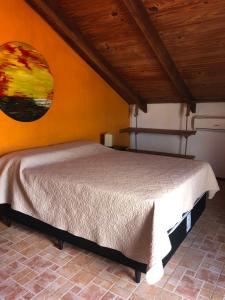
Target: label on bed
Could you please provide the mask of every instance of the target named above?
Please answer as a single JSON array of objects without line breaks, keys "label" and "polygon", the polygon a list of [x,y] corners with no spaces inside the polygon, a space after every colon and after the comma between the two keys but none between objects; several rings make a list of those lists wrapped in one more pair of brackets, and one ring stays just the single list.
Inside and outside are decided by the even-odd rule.
[{"label": "label on bed", "polygon": [[191,212],[189,213],[188,214],[186,218],[186,233],[190,231],[191,227]]}]

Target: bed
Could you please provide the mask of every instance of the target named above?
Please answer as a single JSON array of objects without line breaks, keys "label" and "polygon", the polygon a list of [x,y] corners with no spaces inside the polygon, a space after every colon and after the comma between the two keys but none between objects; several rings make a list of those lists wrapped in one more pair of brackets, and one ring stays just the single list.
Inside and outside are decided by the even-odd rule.
[{"label": "bed", "polygon": [[[163,265],[203,211],[206,197],[212,198],[219,189],[214,173],[208,163],[177,158],[132,153],[113,150],[96,143],[83,141],[79,141],[58,145],[21,151],[5,155],[0,160],[0,204],[4,205],[7,216],[55,235],[62,246],[62,241],[67,240],[106,256],[117,260],[134,268],[136,272],[136,281],[140,281],[140,272],[147,272],[147,281],[152,284],[163,276]],[[187,215],[183,214],[192,211],[192,219]],[[169,232],[176,225],[177,229]]]}]

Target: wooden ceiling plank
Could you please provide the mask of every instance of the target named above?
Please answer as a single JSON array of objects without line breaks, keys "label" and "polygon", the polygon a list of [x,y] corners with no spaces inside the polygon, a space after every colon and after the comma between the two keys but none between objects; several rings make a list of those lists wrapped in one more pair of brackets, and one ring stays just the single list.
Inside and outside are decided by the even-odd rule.
[{"label": "wooden ceiling plank", "polygon": [[181,96],[188,104],[192,112],[196,112],[196,101],[190,91],[178,70],[166,47],[161,39],[144,6],[141,0],[122,0],[125,5],[130,13],[133,19],[144,36],[146,41],[149,46],[154,52],[156,56],[172,82]]},{"label": "wooden ceiling plank", "polygon": [[147,112],[147,103],[134,92],[124,81],[118,73],[114,70],[94,47],[90,43],[84,36],[79,29],[74,26],[71,28],[67,25],[62,16],[60,11],[55,12],[48,4],[48,0],[25,0],[40,16],[44,18],[65,41],[70,44],[73,49],[78,52],[81,57],[96,71],[107,82],[129,103],[138,105],[139,108],[145,112]]}]

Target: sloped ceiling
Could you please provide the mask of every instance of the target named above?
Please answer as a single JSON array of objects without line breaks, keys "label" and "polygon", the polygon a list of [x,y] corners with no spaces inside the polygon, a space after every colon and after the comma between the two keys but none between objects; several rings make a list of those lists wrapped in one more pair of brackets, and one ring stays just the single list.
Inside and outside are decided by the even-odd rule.
[{"label": "sloped ceiling", "polygon": [[[146,103],[163,103],[186,102],[190,103],[199,102],[218,102],[225,101],[225,0],[106,0],[26,0],[29,4],[49,22],[64,38],[75,49],[85,58],[87,62],[121,94],[128,103],[137,103],[142,109],[146,111]],[[80,42],[76,48],[77,34],[83,38],[90,47],[88,52],[82,52]],[[65,28],[74,33],[76,38],[72,41],[65,32]],[[89,57],[90,51],[97,55],[97,60]],[[100,67],[98,59],[107,69]],[[143,30],[147,32],[149,39],[143,34]],[[153,35],[156,35],[156,39],[151,40]],[[51,17],[52,12],[57,18]]]}]

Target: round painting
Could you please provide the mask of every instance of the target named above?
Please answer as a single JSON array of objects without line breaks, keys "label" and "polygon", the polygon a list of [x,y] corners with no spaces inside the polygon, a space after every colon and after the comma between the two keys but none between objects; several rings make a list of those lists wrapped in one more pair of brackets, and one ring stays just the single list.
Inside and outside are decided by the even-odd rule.
[{"label": "round painting", "polygon": [[10,117],[18,121],[28,122],[36,120],[42,117],[48,110],[51,105],[53,96],[53,79],[48,64],[42,55],[30,45],[20,42],[9,42],[0,46],[0,109]]}]

